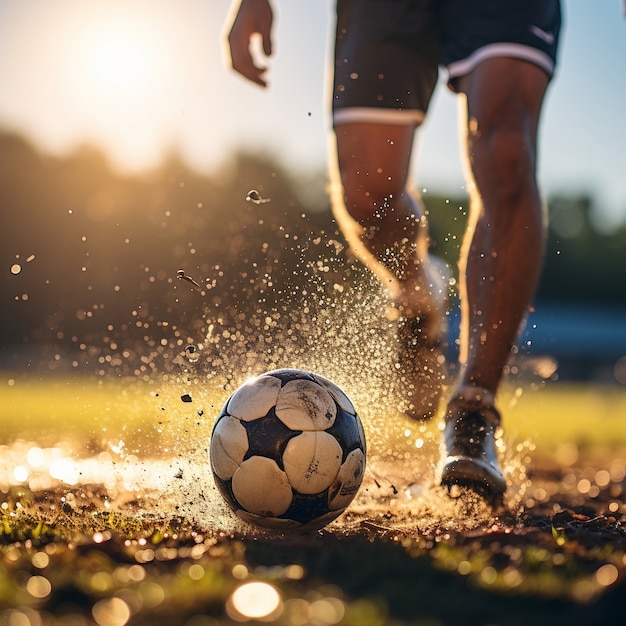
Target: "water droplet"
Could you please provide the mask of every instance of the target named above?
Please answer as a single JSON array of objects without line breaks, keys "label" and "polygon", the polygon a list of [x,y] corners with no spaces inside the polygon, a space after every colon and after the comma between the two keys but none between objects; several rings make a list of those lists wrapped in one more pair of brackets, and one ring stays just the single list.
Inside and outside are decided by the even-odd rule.
[{"label": "water droplet", "polygon": [[246,201],[252,202],[256,204],[260,204],[269,202],[272,200],[269,198],[263,198],[259,192],[255,189],[251,189],[247,194]]}]

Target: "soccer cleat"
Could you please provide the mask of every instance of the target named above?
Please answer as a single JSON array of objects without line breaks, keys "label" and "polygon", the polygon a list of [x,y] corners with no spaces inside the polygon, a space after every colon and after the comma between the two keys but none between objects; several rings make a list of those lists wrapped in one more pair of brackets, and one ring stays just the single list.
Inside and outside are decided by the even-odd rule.
[{"label": "soccer cleat", "polygon": [[441,476],[441,484],[449,489],[456,485],[470,489],[494,500],[502,497],[506,489],[506,481],[498,462],[496,444],[501,418],[493,403],[493,395],[486,390],[469,387],[461,390],[448,405],[443,432],[443,442]]}]

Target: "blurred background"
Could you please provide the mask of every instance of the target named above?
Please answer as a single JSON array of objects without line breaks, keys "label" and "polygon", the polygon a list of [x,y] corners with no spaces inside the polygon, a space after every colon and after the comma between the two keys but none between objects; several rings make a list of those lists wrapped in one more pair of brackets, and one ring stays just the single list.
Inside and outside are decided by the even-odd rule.
[{"label": "blurred background", "polygon": [[[341,294],[343,281],[362,280],[337,234],[326,193],[326,153],[329,136],[325,70],[328,64],[333,2],[280,2],[275,29],[275,55],[269,62],[269,91],[251,86],[228,70],[223,53],[223,26],[230,8],[226,0],[54,0],[0,0],[0,197],[3,219],[0,231],[0,368],[34,371],[114,371],[145,375],[168,364],[164,354],[200,342],[216,323],[228,329],[242,319],[285,306],[311,280],[307,268],[331,257],[339,264],[324,270],[330,291]],[[545,271],[519,350],[546,368],[545,375],[626,385],[626,292],[623,275],[626,241],[626,123],[623,112],[626,95],[626,23],[618,1],[564,0],[565,24],[557,76],[549,91],[542,125],[539,174],[551,217]],[[468,204],[457,149],[456,100],[445,88],[445,75],[415,149],[414,178],[430,213],[434,250],[455,267]],[[272,201],[257,205],[245,200],[251,188]]]}]

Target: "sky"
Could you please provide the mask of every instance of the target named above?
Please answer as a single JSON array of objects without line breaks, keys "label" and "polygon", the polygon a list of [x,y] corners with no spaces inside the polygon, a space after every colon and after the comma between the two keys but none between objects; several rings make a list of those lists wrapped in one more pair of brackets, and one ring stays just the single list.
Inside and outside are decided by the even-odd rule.
[{"label": "sky", "polygon": [[[62,155],[88,142],[102,147],[118,169],[135,172],[153,168],[172,150],[178,151],[195,169],[210,172],[238,149],[260,150],[274,155],[290,167],[307,171],[324,169],[330,134],[326,89],[334,5],[333,0],[276,0],[275,54],[268,64],[270,88],[264,90],[233,74],[224,58],[224,25],[231,3],[227,0],[0,0],[0,128],[21,132],[47,153]],[[544,194],[589,192],[597,199],[599,223],[607,228],[626,222],[626,21],[620,0],[563,0],[565,23],[556,77],[549,89],[541,124],[539,176]],[[457,98],[445,88],[445,71],[425,124],[419,129],[412,174],[419,188],[457,195],[464,190],[458,147]]]}]

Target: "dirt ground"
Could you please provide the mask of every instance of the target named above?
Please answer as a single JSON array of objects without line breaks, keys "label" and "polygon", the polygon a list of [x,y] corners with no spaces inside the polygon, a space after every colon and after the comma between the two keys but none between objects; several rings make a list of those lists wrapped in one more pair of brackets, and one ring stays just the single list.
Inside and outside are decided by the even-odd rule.
[{"label": "dirt ground", "polygon": [[[165,505],[162,493],[123,493],[96,483],[35,490],[10,486],[2,495],[0,523],[0,624],[117,626],[156,623],[190,626],[211,626],[241,622],[287,624],[403,624],[428,625],[479,624],[486,625],[615,623],[623,611],[626,564],[626,522],[623,498],[626,452],[614,452],[609,462],[581,449],[574,464],[563,464],[564,459],[533,457],[505,505],[496,511],[477,497],[462,493],[450,495],[435,487],[408,481],[404,463],[374,460],[359,497],[345,515],[322,531],[308,534],[272,535],[241,524],[220,506],[202,521],[180,499],[182,493],[194,498],[190,485],[167,495],[180,503]],[[254,581],[266,584],[261,588],[277,597],[273,611],[259,617],[250,610],[257,600],[241,605],[236,600]]]}]

